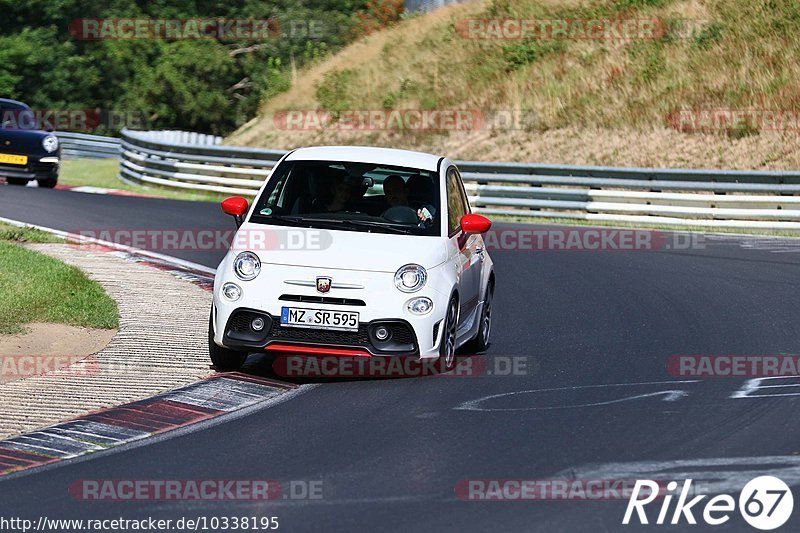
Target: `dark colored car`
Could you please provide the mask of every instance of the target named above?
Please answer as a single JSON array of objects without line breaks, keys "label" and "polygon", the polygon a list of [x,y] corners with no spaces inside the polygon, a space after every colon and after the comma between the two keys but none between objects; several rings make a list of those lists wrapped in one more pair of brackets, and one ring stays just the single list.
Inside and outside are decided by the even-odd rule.
[{"label": "dark colored car", "polygon": [[55,187],[58,178],[60,159],[60,147],[57,137],[52,133],[40,130],[33,112],[30,107],[21,102],[0,98],[0,176],[6,179],[10,185],[23,185],[32,180],[36,180],[40,187],[50,188]]}]

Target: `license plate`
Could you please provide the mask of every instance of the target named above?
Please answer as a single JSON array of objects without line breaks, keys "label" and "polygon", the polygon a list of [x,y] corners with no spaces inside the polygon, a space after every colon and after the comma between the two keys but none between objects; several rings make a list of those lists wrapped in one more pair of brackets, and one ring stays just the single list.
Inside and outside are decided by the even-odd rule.
[{"label": "license plate", "polygon": [[28,161],[28,156],[21,155],[5,154],[0,153],[0,163],[8,164],[21,165],[26,165]]},{"label": "license plate", "polygon": [[281,326],[292,327],[300,327],[333,330],[358,331],[359,313],[354,312],[312,309],[288,307],[282,307],[281,317],[280,322]]}]

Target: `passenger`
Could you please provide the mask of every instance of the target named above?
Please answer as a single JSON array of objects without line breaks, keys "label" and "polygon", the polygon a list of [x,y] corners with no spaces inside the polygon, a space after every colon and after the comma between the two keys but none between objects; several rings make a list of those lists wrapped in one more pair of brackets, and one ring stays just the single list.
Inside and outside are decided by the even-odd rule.
[{"label": "passenger", "polygon": [[314,206],[317,211],[330,212],[336,212],[350,210],[353,200],[353,190],[348,180],[347,174],[340,173],[336,173],[331,176],[321,178],[317,188],[320,188],[319,195],[314,202]]},{"label": "passenger", "polygon": [[417,174],[410,177],[406,185],[408,193],[409,204],[412,208],[416,208],[420,219],[424,224],[429,225],[436,216],[436,210],[434,206],[433,207],[435,196],[432,182],[429,179]]}]

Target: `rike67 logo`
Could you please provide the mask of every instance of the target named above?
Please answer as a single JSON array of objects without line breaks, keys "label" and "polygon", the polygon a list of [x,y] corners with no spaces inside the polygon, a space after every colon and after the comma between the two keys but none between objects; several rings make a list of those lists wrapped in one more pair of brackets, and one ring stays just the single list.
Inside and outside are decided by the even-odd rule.
[{"label": "rike67 logo", "polygon": [[[693,492],[691,479],[687,479],[677,494],[678,484],[675,480],[666,485],[666,493],[659,491],[659,483],[652,480],[636,480],[621,524],[627,525],[631,523],[649,524],[652,516],[648,517],[644,507],[656,500],[660,496],[664,497],[654,524],[678,524],[682,523],[697,524],[696,512],[706,524],[715,526],[724,524],[730,520],[732,513],[737,509],[737,503],[733,496],[726,494],[717,494],[701,504],[709,496],[705,494],[697,495],[689,499]],[[740,492],[738,499],[738,510],[744,520],[753,527],[762,530],[773,530],[783,525],[790,518],[793,508],[793,496],[789,486],[780,479],[773,476],[760,476],[749,481]],[[671,510],[673,496],[677,496],[677,502]]]}]

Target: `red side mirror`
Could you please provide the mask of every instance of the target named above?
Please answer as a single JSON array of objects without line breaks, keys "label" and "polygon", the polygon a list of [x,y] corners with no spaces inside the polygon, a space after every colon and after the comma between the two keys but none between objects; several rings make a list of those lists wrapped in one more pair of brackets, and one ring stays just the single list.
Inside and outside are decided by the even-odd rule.
[{"label": "red side mirror", "polygon": [[491,221],[487,218],[478,214],[466,214],[460,219],[461,227],[464,232],[468,234],[481,234],[487,232],[491,227]]},{"label": "red side mirror", "polygon": [[221,202],[221,205],[223,212],[234,217],[238,226],[242,225],[243,217],[246,213],[248,209],[248,203],[246,199],[241,197],[230,197]]}]

